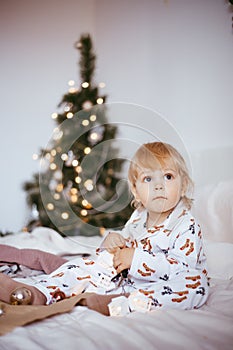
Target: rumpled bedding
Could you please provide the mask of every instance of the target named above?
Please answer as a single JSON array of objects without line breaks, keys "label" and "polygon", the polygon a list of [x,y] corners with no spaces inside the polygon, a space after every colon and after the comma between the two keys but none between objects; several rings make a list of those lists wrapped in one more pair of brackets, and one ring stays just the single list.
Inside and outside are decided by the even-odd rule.
[{"label": "rumpled bedding", "polygon": [[[108,317],[85,306],[75,306],[70,311],[19,327],[0,337],[0,350],[21,350],[29,349],[37,350],[41,349],[62,350],[66,348],[70,350],[83,349],[93,350],[102,349],[149,349],[198,349],[216,349],[232,350],[233,346],[233,243],[215,242],[206,240],[205,245],[210,274],[210,295],[207,302],[202,308],[195,310],[157,310],[144,313],[134,312],[123,317]],[[54,231],[46,228],[36,228],[31,235],[24,232],[0,238],[0,244],[6,244],[20,248],[36,248],[70,259],[80,254],[93,254],[102,239],[98,237],[79,237],[63,238]],[[16,279],[20,281],[32,280],[34,276]]]}]

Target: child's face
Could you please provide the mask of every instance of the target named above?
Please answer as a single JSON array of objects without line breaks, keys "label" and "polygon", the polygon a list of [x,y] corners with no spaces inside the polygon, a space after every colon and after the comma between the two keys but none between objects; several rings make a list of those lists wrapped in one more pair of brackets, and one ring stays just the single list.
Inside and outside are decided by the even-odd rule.
[{"label": "child's face", "polygon": [[181,177],[175,168],[172,162],[168,162],[161,166],[157,166],[153,169],[141,168],[135,185],[135,192],[134,194],[136,199],[139,200],[148,211],[151,216],[165,213],[167,214],[176,206],[180,199],[182,194],[182,181]]}]

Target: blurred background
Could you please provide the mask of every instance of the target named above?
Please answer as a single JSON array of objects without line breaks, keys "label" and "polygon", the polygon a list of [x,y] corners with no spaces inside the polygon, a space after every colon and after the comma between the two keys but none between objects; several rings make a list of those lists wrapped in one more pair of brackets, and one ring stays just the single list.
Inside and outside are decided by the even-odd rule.
[{"label": "blurred background", "polygon": [[[102,93],[108,96],[107,103],[119,102],[139,105],[146,109],[155,111],[165,119],[180,136],[191,158],[194,171],[194,180],[201,186],[211,180],[232,178],[232,150],[233,146],[232,129],[233,43],[232,20],[232,7],[227,0],[109,0],[12,0],[1,0],[0,5],[0,35],[1,55],[0,62],[1,132],[0,149],[1,165],[0,231],[8,230],[17,231],[21,229],[27,220],[28,212],[25,193],[21,187],[39,168],[39,163],[33,159],[33,154],[48,143],[54,128],[54,122],[51,117],[68,88],[68,81],[73,80],[79,82],[79,55],[74,45],[82,33],[89,33],[92,38],[97,58],[95,81],[105,83]],[[142,114],[136,112],[134,121],[136,125],[142,125],[149,130],[156,125],[147,125]],[[127,115],[123,121],[127,122]]]}]

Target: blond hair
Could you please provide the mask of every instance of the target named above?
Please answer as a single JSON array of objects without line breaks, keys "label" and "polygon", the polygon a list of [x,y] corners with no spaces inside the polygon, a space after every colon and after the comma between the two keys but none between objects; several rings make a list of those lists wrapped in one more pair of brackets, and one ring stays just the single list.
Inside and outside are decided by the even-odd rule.
[{"label": "blond hair", "polygon": [[[184,193],[181,198],[185,206],[190,210],[193,200],[189,197],[193,190],[193,182],[190,177],[188,169],[185,161],[181,154],[172,146],[170,144],[159,142],[153,142],[144,144],[137,150],[130,163],[128,174],[128,178],[132,191],[136,185],[136,181],[141,168],[154,169],[156,165],[164,166],[168,161],[172,161],[177,171],[181,177],[183,188]],[[138,209],[142,204],[134,198],[132,205]]]}]

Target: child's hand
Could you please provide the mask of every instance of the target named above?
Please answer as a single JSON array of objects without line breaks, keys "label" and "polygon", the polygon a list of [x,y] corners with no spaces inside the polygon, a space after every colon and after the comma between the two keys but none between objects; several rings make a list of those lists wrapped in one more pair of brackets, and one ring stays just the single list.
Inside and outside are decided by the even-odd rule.
[{"label": "child's hand", "polygon": [[125,246],[125,239],[118,233],[114,232],[110,232],[105,239],[102,245],[109,253],[114,253],[117,248],[124,248]]},{"label": "child's hand", "polygon": [[131,267],[132,262],[135,248],[126,248],[128,247],[121,249],[120,248],[116,249],[114,254],[113,261],[114,268],[116,269],[117,273],[119,273],[122,271]]}]

